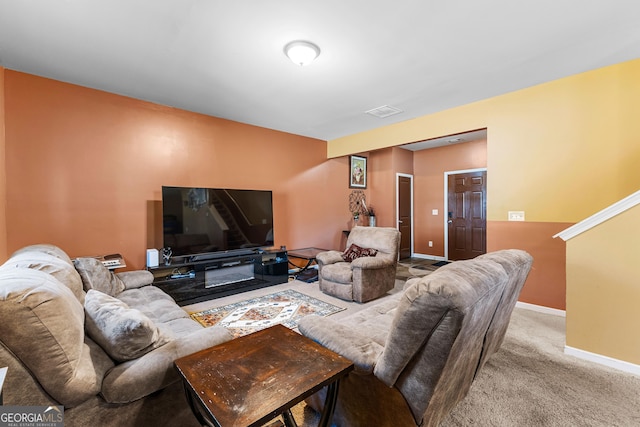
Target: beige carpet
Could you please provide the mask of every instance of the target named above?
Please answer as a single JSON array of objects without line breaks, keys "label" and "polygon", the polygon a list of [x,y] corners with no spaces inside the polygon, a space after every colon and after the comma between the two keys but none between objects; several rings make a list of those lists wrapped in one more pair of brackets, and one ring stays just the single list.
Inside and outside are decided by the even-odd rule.
[{"label": "beige carpet", "polygon": [[[640,377],[628,374],[564,354],[565,334],[565,318],[517,308],[514,312],[503,346],[487,363],[474,383],[469,394],[453,411],[443,423],[441,427],[468,426],[559,426],[618,426],[623,427],[640,426]],[[362,309],[373,303],[361,304],[350,303],[325,295],[319,291],[317,283],[293,282],[221,299],[220,306],[229,303],[231,299],[239,300],[288,288],[295,289],[325,301],[346,308],[330,317],[336,320]],[[300,427],[309,427],[317,425],[318,415],[302,403],[292,410]],[[203,303],[184,308],[191,312],[205,308]],[[402,290],[403,280],[397,280],[394,292]]]},{"label": "beige carpet", "polygon": [[565,318],[516,308],[513,314],[505,340],[500,350],[491,357],[472,386],[469,395],[460,402],[441,427],[478,425],[483,426],[618,426],[623,427],[640,426],[640,377],[628,374],[564,354],[565,334]]}]

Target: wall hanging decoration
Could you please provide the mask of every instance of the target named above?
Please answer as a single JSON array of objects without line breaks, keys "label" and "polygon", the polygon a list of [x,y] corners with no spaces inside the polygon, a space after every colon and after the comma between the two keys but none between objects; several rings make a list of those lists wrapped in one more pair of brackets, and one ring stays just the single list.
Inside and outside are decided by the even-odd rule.
[{"label": "wall hanging decoration", "polygon": [[367,158],[358,156],[350,156],[350,163],[349,186],[351,188],[363,188],[363,189],[367,187]]},{"label": "wall hanging decoration", "polygon": [[353,190],[349,196],[349,209],[354,220],[355,225],[358,225],[361,216],[366,214],[367,212],[365,197],[364,191],[360,190]]}]

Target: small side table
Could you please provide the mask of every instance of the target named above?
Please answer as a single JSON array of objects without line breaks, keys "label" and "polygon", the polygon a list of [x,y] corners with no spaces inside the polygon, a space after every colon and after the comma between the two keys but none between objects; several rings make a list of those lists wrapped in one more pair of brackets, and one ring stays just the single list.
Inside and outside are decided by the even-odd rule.
[{"label": "small side table", "polygon": [[302,267],[295,264],[290,261],[288,262],[293,266],[299,268],[299,270],[295,276],[296,279],[310,282],[317,280],[317,274],[311,278],[302,279],[301,276],[304,277],[306,272],[312,264],[316,262],[316,257],[319,253],[327,251],[327,249],[313,247],[289,250],[288,253],[289,258],[296,258],[306,260],[306,264]]},{"label": "small side table", "polygon": [[328,391],[319,426],[326,427],[330,425],[335,407],[340,379],[348,374],[355,367],[351,361],[282,325],[271,327],[227,342],[176,360],[175,365],[182,376],[188,401],[195,416],[202,425],[221,427],[258,427],[281,414],[286,426],[295,427],[296,423],[290,411],[292,407],[326,386]]}]

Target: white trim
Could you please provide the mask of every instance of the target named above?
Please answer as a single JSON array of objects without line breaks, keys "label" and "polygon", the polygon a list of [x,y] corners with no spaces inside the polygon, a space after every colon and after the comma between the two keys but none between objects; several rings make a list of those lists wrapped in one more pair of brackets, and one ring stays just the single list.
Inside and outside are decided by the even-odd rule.
[{"label": "white trim", "polygon": [[566,313],[564,310],[556,309],[544,306],[537,305],[518,301],[517,300],[516,307],[533,311],[549,314],[562,317],[566,317]]},{"label": "white trim", "polygon": [[[482,171],[487,172],[487,167],[477,168],[460,170],[448,171],[444,171],[444,205],[443,216],[444,238],[444,260],[448,260],[448,194],[448,176],[452,174],[468,173]],[[485,216],[486,214],[486,208],[485,210]]]},{"label": "white trim", "polygon": [[0,369],[0,405],[3,405],[3,387],[5,380],[6,374],[8,370],[8,367],[3,367],[1,368]]},{"label": "white trim", "polygon": [[445,257],[440,256],[436,256],[424,254],[415,253],[411,256],[415,258],[416,258],[432,260],[441,261],[446,261]]},{"label": "white trim", "polygon": [[396,173],[396,200],[395,215],[396,227],[399,231],[399,177],[405,177],[410,179],[410,201],[411,221],[410,252],[411,252],[410,256],[413,257],[414,255],[414,176],[410,174],[400,173]]},{"label": "white trim", "polygon": [[635,206],[640,204],[640,190],[617,202],[574,225],[554,235],[553,238],[559,237],[566,241],[598,225]]},{"label": "white trim", "polygon": [[594,353],[572,347],[565,345],[564,350],[565,354],[612,368],[639,376],[640,376],[640,365],[635,364]]}]

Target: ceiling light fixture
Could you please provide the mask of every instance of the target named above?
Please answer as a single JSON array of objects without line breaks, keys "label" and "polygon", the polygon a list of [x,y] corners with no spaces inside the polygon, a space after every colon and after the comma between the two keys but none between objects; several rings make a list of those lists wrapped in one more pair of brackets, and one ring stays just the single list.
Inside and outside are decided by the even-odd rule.
[{"label": "ceiling light fixture", "polygon": [[319,47],[312,43],[307,41],[294,41],[287,44],[284,48],[284,53],[291,61],[300,66],[304,66],[309,64],[319,56],[320,52]]}]

